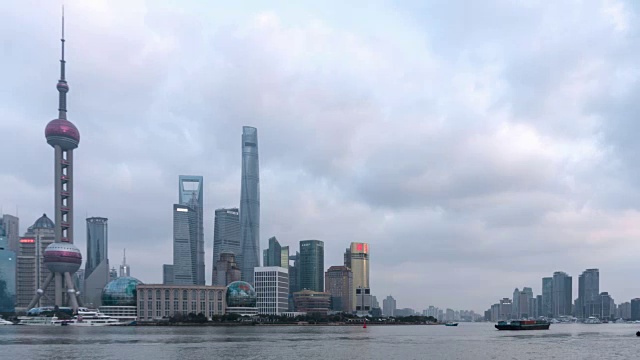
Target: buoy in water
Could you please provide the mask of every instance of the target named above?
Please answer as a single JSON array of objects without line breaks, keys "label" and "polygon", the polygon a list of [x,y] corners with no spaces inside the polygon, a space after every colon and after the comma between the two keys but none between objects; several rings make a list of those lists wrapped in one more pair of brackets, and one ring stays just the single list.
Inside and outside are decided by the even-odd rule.
[{"label": "buoy in water", "polygon": [[640,337],[640,331],[638,331],[637,333],[636,331],[636,336]]},{"label": "buoy in water", "polygon": [[[366,323],[366,319],[365,319],[363,327],[364,328],[366,329],[367,327]],[[637,336],[640,336],[640,332],[638,332],[639,335]]]}]

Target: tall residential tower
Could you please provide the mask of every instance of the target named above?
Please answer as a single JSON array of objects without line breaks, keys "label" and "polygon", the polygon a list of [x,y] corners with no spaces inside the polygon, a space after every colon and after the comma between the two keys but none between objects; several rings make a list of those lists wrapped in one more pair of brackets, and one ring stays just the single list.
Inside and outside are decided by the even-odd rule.
[{"label": "tall residential tower", "polygon": [[300,290],[310,290],[318,292],[324,292],[324,242],[319,240],[304,240],[300,242],[300,247],[299,264],[300,268],[299,273],[299,282]]},{"label": "tall residential tower", "polygon": [[259,242],[260,210],[259,171],[258,140],[257,129],[253,127],[244,126],[242,136],[242,158],[241,181],[240,214],[240,219],[242,250],[242,261],[241,266],[242,276],[242,280],[253,283],[254,272],[254,268],[260,266],[260,246]]}]

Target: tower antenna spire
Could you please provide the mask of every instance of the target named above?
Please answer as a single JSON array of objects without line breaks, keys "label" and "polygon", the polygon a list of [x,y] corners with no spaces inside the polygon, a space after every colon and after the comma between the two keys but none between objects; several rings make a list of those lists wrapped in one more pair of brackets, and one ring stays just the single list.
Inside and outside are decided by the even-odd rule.
[{"label": "tower antenna spire", "polygon": [[57,85],[57,88],[59,92],[59,119],[66,119],[67,108],[66,107],[66,94],[69,90],[69,88],[65,76],[65,39],[64,30],[65,26],[64,11],[64,5],[62,6],[61,29],[61,48],[60,71],[60,78]]}]

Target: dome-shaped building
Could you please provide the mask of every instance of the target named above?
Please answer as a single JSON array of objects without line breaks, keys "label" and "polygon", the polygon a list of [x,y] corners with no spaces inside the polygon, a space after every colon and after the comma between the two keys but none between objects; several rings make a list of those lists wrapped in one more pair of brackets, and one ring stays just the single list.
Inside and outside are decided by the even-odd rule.
[{"label": "dome-shaped building", "polygon": [[55,227],[54,222],[49,218],[48,218],[46,214],[44,214],[39,218],[35,221],[35,222],[29,229],[33,230],[38,229],[49,229],[53,230]]},{"label": "dome-shaped building", "polygon": [[74,244],[61,242],[62,243],[52,243],[48,245],[44,252],[43,261],[44,263],[51,272],[60,273],[75,273],[80,268],[82,261],[82,256],[79,249]]},{"label": "dome-shaped building", "polygon": [[106,285],[102,291],[102,306],[136,306],[137,302],[137,285],[142,284],[141,281],[133,277],[124,276],[111,281]]},{"label": "dome-shaped building", "polygon": [[103,289],[102,294],[102,305],[99,309],[104,314],[115,318],[123,322],[131,322],[136,320],[137,316],[137,286],[143,284],[141,281],[133,277],[125,276],[110,281]]},{"label": "dome-shaped building", "polygon": [[226,289],[226,297],[227,313],[233,313],[250,316],[258,314],[256,305],[257,301],[257,297],[256,292],[253,286],[247,282],[243,281],[235,281],[228,285]]}]

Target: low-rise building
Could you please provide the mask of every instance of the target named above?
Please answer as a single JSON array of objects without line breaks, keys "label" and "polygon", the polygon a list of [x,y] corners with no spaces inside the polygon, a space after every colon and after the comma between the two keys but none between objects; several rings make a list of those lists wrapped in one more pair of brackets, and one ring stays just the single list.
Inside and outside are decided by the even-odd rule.
[{"label": "low-rise building", "polygon": [[201,313],[210,319],[216,315],[225,315],[226,307],[225,294],[226,288],[222,286],[188,285],[141,284],[137,286],[137,309],[139,321],[150,321],[159,319],[172,317],[177,314],[185,316],[189,314],[199,314]]},{"label": "low-rise building", "polygon": [[326,315],[329,310],[330,303],[330,299],[331,295],[326,292],[319,292],[305,289],[305,290],[300,291],[293,294],[294,298],[295,306],[297,312],[306,312],[308,315],[313,313]]}]

